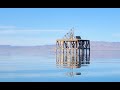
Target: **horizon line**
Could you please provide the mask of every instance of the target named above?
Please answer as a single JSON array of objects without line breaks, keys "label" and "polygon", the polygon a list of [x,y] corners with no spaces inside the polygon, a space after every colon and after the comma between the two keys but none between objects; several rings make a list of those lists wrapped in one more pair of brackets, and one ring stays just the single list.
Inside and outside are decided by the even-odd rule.
[{"label": "horizon line", "polygon": [[[55,44],[50,44],[38,45],[12,45],[4,44],[0,44],[0,46],[40,46],[53,45],[57,45]],[[118,40],[118,42],[116,41],[89,41],[92,42],[99,42],[112,43],[120,43]]]}]

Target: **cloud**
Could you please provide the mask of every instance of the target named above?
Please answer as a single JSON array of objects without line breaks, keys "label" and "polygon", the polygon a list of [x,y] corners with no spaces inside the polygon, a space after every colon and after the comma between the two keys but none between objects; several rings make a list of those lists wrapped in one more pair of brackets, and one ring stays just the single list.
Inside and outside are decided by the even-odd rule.
[{"label": "cloud", "polygon": [[[20,28],[16,27],[12,26],[0,26],[0,37],[0,44],[15,45],[39,45],[50,44],[54,44],[56,40],[56,39],[63,38],[66,33],[70,31],[69,30],[57,29],[36,29]],[[75,32],[80,32],[77,30],[75,30]],[[3,29],[1,29],[1,28],[5,28]],[[12,28],[14,27],[14,29]]]},{"label": "cloud", "polygon": [[[3,31],[11,31],[18,32],[16,31],[20,32],[19,31],[23,32],[27,31],[28,33],[28,31],[41,32],[66,32],[66,33],[70,30],[64,30],[56,29],[58,30],[54,29],[56,30],[52,29],[53,30],[49,29],[48,30],[42,29],[12,29],[10,28],[6,30],[1,30],[0,32]],[[79,30],[74,30],[77,31]],[[1,27],[0,26],[0,28],[1,28]],[[7,28],[7,27],[6,26],[6,28]]]},{"label": "cloud", "polygon": [[[36,29],[3,29],[5,30],[0,30],[0,35],[3,35],[1,36],[6,35],[26,35],[24,34],[28,35],[32,35],[30,36],[34,35],[32,36],[37,35],[43,35],[44,34],[45,35],[50,34],[48,35],[52,34],[54,36],[59,35],[63,35],[63,36],[70,30],[59,30],[61,29],[57,30],[53,30],[49,29],[51,30]],[[77,33],[79,33],[79,31],[77,30],[74,31]]]},{"label": "cloud", "polygon": [[0,34],[14,34],[17,33],[13,30],[0,30]]},{"label": "cloud", "polygon": [[0,26],[0,29],[7,29],[16,28],[16,26]]},{"label": "cloud", "polygon": [[54,36],[59,34],[63,35],[62,34],[64,35],[67,31],[63,30],[21,30],[23,29],[19,30],[15,29],[17,30],[12,30],[8,29],[10,30],[0,30],[0,35],[4,36],[5,35],[20,35],[18,36],[22,35],[21,36],[25,35],[29,36],[28,35],[32,36],[39,35],[43,35],[41,36],[45,35],[45,36],[49,34],[50,35],[51,33],[52,37],[54,33]]},{"label": "cloud", "polygon": [[119,32],[117,33],[113,33],[112,36],[115,37],[119,37],[120,39],[120,33]]},{"label": "cloud", "polygon": [[[66,30],[68,29],[30,29],[30,26],[29,28],[27,27],[21,27],[23,28],[14,26],[8,26],[0,25],[0,33],[2,31],[6,31],[7,33],[7,29],[9,31],[13,31],[11,32],[16,31],[14,32],[19,31],[31,31],[38,32],[36,31],[43,32],[66,32],[66,34],[69,30],[70,32],[70,29]],[[79,30],[74,30],[77,31]]]},{"label": "cloud", "polygon": [[[14,37],[18,36],[16,37],[21,36],[19,37],[27,36],[25,37],[29,36],[27,37],[31,36],[32,37],[37,36],[35,37],[39,36],[43,36],[41,37],[45,36],[45,38],[48,34],[50,36],[48,37],[62,36],[63,34],[63,36],[70,31],[70,29],[66,30],[68,29],[64,30],[66,29],[35,29],[28,27],[19,27],[8,25],[10,26],[6,25],[7,26],[3,25],[0,25],[0,36],[3,37],[7,37],[5,36],[9,37],[13,36],[11,37],[16,36]],[[78,30],[73,30],[78,33],[80,31]]]}]

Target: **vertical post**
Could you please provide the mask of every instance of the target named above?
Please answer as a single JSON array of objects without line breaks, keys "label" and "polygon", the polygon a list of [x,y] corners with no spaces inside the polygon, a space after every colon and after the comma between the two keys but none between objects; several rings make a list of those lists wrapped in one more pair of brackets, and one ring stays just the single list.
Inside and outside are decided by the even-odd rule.
[{"label": "vertical post", "polygon": [[63,62],[62,57],[62,49],[61,51],[62,47],[61,42],[60,40],[60,58],[61,64]]},{"label": "vertical post", "polygon": [[72,62],[74,58],[74,40],[73,42],[73,51]]},{"label": "vertical post", "polygon": [[90,39],[89,41],[89,58],[90,56]]},{"label": "vertical post", "polygon": [[86,48],[86,58],[85,56],[87,62],[87,57],[88,45],[88,40],[86,40],[86,46],[85,44]]},{"label": "vertical post", "polygon": [[80,40],[78,40],[78,46],[79,44],[78,49],[79,50],[78,53],[79,62],[81,65],[81,61],[80,52]]},{"label": "vertical post", "polygon": [[84,41],[82,41],[82,58],[83,56],[82,60],[83,62],[84,58]]},{"label": "vertical post", "polygon": [[78,56],[77,49],[78,51],[77,47],[78,41],[76,41],[76,50],[75,48],[76,52],[76,62],[79,61],[77,60]]},{"label": "vertical post", "polygon": [[63,62],[64,60],[64,40],[63,43],[63,49],[62,47],[63,51]]},{"label": "vertical post", "polygon": [[58,61],[57,56],[57,42],[59,41],[56,41],[56,63]]},{"label": "vertical post", "polygon": [[67,55],[67,41],[65,41],[66,49],[66,53],[65,58],[66,56],[66,62],[68,62]]},{"label": "vertical post", "polygon": [[85,44],[86,50],[86,56],[87,54],[88,44],[88,40],[86,40],[86,46]]}]

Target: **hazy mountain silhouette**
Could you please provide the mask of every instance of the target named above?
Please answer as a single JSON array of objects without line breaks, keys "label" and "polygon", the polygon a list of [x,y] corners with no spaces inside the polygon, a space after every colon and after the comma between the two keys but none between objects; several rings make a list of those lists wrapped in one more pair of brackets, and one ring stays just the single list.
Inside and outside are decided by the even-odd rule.
[{"label": "hazy mountain silhouette", "polygon": [[[120,42],[111,42],[97,41],[92,41],[90,42],[91,48],[91,50],[120,50]],[[24,49],[28,50],[28,49],[32,50],[32,49],[37,50],[41,49],[39,50],[45,50],[43,51],[48,50],[54,50],[55,46],[56,45],[46,45],[32,46],[16,46],[4,45],[0,45],[0,49],[10,49],[8,48],[15,50],[15,49],[20,50]]]},{"label": "hazy mountain silhouette", "polygon": [[[33,55],[37,56],[35,55],[42,56],[55,55],[55,47],[57,46],[53,45],[49,45],[33,46],[16,46],[4,45],[0,45],[0,55]],[[106,42],[96,41],[92,41],[90,42],[91,48],[91,57],[98,58],[98,57],[100,58],[104,58],[106,57],[109,58],[107,57],[112,58],[120,58],[120,52],[119,54],[120,46],[120,42]]]}]

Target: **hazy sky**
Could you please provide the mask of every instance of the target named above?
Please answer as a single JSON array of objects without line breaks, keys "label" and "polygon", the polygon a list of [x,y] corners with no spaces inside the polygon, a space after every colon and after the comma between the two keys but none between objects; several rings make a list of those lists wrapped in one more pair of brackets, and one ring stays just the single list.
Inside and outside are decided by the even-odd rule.
[{"label": "hazy sky", "polygon": [[55,44],[56,40],[56,39],[61,38],[73,27],[74,27],[76,36],[77,35],[79,35],[84,39],[89,39],[92,41],[100,41],[119,42],[120,40],[120,8],[0,8],[0,45],[40,45],[51,44]]}]

